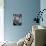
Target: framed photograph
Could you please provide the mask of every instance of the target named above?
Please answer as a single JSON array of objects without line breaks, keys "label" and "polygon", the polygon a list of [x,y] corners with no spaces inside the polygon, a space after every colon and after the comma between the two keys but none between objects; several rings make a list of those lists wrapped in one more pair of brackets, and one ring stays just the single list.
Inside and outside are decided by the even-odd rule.
[{"label": "framed photograph", "polygon": [[22,25],[22,14],[13,14],[13,24],[14,26],[19,25],[19,26]]}]

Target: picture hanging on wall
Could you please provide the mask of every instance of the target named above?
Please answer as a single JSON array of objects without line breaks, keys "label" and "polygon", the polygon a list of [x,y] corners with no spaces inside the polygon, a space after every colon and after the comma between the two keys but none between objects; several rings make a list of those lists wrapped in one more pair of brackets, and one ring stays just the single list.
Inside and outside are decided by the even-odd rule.
[{"label": "picture hanging on wall", "polygon": [[18,25],[18,26],[22,25],[22,14],[13,14],[13,24],[14,26]]}]

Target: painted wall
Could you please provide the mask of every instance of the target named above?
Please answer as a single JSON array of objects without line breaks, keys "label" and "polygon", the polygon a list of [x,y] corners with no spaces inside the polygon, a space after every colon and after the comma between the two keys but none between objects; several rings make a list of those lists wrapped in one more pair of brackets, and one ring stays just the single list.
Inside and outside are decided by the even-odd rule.
[{"label": "painted wall", "polygon": [[[4,5],[4,27],[5,25],[4,29],[5,33],[4,32],[5,36],[5,40],[10,41],[17,41],[21,38],[25,36],[30,30],[31,32],[32,24],[34,22],[32,22],[34,18],[35,16],[36,18],[36,16],[35,12],[39,11],[40,7],[40,0],[5,0],[4,3],[5,7]],[[12,19],[13,13],[17,13],[17,14],[21,13],[22,15],[22,25],[20,26],[13,26],[13,22]]]}]

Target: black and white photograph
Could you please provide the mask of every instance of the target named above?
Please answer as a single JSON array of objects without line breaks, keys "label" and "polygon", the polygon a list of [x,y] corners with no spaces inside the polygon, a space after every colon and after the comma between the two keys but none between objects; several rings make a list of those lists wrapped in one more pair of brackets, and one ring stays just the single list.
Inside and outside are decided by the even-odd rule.
[{"label": "black and white photograph", "polygon": [[22,25],[22,14],[13,14],[13,24],[14,26],[19,25],[19,26]]}]

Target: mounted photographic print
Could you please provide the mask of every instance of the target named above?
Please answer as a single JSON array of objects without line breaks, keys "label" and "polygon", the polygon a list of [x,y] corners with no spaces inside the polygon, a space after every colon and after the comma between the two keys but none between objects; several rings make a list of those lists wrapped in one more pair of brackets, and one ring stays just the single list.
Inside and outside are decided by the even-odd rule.
[{"label": "mounted photographic print", "polygon": [[22,14],[13,14],[13,24],[14,26],[19,25],[19,26],[22,25]]}]

